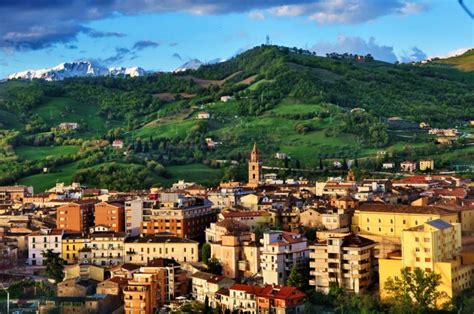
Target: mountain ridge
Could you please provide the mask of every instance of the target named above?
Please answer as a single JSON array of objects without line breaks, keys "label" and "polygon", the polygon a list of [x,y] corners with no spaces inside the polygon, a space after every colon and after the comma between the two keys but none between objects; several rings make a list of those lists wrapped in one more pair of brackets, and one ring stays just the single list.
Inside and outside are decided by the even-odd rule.
[{"label": "mountain ridge", "polygon": [[141,76],[145,75],[145,70],[139,67],[105,67],[91,61],[82,60],[84,61],[64,62],[58,65],[50,68],[26,70],[10,74],[5,78],[9,80],[16,79],[32,80],[33,79],[43,79],[47,81],[55,81],[73,77],[88,77],[111,76],[123,76],[128,75],[132,77]]}]

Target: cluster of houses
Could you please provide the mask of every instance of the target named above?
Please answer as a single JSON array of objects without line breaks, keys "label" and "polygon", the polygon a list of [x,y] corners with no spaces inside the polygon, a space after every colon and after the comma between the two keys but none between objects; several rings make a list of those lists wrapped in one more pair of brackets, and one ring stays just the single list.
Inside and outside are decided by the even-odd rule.
[{"label": "cluster of houses", "polygon": [[420,128],[428,131],[428,134],[437,136],[436,137],[436,142],[440,144],[451,144],[456,140],[457,140],[459,135],[459,131],[455,128],[448,128],[444,129],[440,128],[431,128],[429,124],[425,122],[421,122],[419,125]]},{"label": "cluster of houses", "polygon": [[[45,193],[33,194],[32,189],[24,186],[0,187],[0,268],[13,268],[26,263],[31,270],[45,268],[44,250],[56,252],[65,261],[64,280],[57,283],[56,297],[40,301],[40,312],[55,308],[62,312],[151,313],[163,308],[178,308],[191,300],[204,303],[222,312],[273,313],[304,313],[306,293],[288,283],[293,271],[306,272],[303,284],[326,294],[335,284],[352,293],[373,293],[378,279],[380,298],[386,298],[385,282],[406,267],[411,270],[417,268],[441,274],[441,285],[437,288],[451,298],[474,285],[474,185],[468,180],[458,177],[434,175],[415,175],[396,180],[388,179],[369,179],[357,180],[350,169],[346,177],[330,178],[326,181],[264,179],[259,151],[255,145],[248,163],[248,182],[222,182],[219,186],[209,189],[194,183],[181,181],[168,188],[124,192],[85,188],[76,183],[69,186],[60,184]],[[217,272],[207,265],[201,253],[206,245],[211,253],[205,258],[217,261],[222,271]]]}]

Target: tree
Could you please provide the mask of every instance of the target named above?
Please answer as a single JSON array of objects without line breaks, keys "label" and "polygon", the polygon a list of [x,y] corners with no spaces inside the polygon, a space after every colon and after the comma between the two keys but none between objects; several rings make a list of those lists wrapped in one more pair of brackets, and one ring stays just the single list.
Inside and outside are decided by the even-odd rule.
[{"label": "tree", "polygon": [[295,288],[301,289],[304,287],[305,281],[300,271],[297,266],[298,265],[293,265],[292,269],[291,270],[286,284],[290,286],[297,287]]},{"label": "tree", "polygon": [[209,259],[207,264],[209,272],[216,275],[222,275],[222,266],[220,262],[217,258],[213,257]]},{"label": "tree", "polygon": [[202,257],[202,262],[206,264],[207,264],[209,259],[211,255],[211,247],[209,243],[204,243],[202,247],[201,255]]},{"label": "tree", "polygon": [[65,261],[60,257],[60,253],[57,253],[53,252],[50,248],[42,253],[43,259],[44,257],[43,265],[46,265],[46,269],[45,271],[47,275],[50,279],[54,279],[56,283],[60,282],[63,280],[64,276],[64,267]]},{"label": "tree", "polygon": [[441,283],[441,275],[433,272],[426,272],[419,268],[415,268],[414,271],[409,271],[407,267],[401,270],[401,277],[389,277],[385,283],[385,289],[394,304],[402,305],[404,308],[411,306],[422,313],[427,311],[430,309],[437,309],[437,302],[448,297],[446,293],[437,290],[437,289]]},{"label": "tree", "polygon": [[319,168],[320,170],[324,170],[324,167],[322,158],[319,158]]},{"label": "tree", "polygon": [[204,304],[203,314],[210,314],[212,313],[212,309],[209,305],[209,299],[207,295],[206,295],[205,299]]}]

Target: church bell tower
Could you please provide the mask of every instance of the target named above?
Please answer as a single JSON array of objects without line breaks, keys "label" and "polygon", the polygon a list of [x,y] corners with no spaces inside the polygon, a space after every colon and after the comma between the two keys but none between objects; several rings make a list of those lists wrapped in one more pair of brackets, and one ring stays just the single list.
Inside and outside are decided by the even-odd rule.
[{"label": "church bell tower", "polygon": [[254,143],[253,149],[251,153],[250,158],[248,165],[249,168],[248,173],[248,185],[250,186],[257,187],[262,178],[262,164],[260,160],[259,159],[259,154],[256,143]]}]

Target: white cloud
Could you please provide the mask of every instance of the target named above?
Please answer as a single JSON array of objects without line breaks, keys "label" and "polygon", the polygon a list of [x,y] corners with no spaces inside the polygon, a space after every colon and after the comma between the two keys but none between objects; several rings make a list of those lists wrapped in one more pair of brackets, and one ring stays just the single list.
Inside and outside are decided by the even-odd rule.
[{"label": "white cloud", "polygon": [[422,3],[408,2],[408,1],[404,3],[402,7],[398,10],[399,14],[403,15],[407,15],[416,14],[424,11],[427,9],[427,5]]},{"label": "white cloud", "polygon": [[425,60],[427,59],[427,57],[426,53],[422,51],[422,50],[415,46],[411,50],[407,51],[403,51],[401,56],[400,57],[400,61],[405,63],[414,62]]},{"label": "white cloud", "polygon": [[265,14],[261,11],[253,11],[249,13],[249,17],[253,19],[261,20],[265,19]]},{"label": "white cloud", "polygon": [[371,54],[375,59],[390,62],[394,62],[398,60],[394,52],[394,48],[392,46],[380,45],[376,43],[375,38],[372,37],[367,41],[362,38],[340,35],[335,43],[321,42],[316,43],[312,48],[318,55],[322,55],[333,52],[340,53],[348,53],[364,55]]}]

